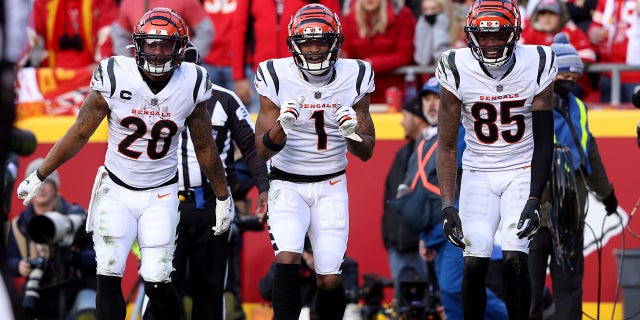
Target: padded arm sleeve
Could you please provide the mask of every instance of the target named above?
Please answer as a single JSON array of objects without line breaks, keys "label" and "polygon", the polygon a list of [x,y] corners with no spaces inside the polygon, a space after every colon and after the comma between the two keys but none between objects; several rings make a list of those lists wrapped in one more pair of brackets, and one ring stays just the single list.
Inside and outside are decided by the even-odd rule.
[{"label": "padded arm sleeve", "polygon": [[554,127],[553,110],[536,110],[532,112],[532,120],[534,144],[534,149],[531,164],[531,178],[530,193],[529,197],[534,197],[539,200],[544,189],[549,176],[553,157],[553,143]]}]

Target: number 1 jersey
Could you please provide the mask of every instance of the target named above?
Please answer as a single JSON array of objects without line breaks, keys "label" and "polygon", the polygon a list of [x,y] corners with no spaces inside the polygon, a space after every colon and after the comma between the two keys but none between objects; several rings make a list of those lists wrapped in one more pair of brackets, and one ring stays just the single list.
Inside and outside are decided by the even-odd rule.
[{"label": "number 1 jersey", "polygon": [[273,166],[288,173],[310,176],[317,176],[335,173],[344,170],[347,164],[345,138],[340,135],[339,128],[334,116],[337,104],[352,106],[375,89],[373,72],[369,63],[354,59],[338,59],[334,66],[334,74],[325,85],[315,86],[304,79],[292,57],[264,61],[259,64],[255,80],[257,91],[278,106],[288,100],[296,100],[303,96],[304,100],[301,106],[299,116],[288,135],[285,147],[271,159]]}]

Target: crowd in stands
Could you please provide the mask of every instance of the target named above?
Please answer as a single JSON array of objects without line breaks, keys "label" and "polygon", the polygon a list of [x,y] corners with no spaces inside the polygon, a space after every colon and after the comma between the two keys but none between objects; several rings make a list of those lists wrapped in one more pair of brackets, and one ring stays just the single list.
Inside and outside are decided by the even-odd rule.
[{"label": "crowd in stands", "polygon": [[[213,82],[235,91],[251,112],[257,112],[258,101],[253,82],[257,63],[264,60],[289,56],[286,40],[290,15],[309,1],[305,0],[278,1],[248,0],[225,1],[215,0],[106,0],[102,1],[80,0],[34,0],[29,25],[30,45],[20,65],[25,67],[87,68],[92,71],[100,60],[111,55],[133,55],[130,33],[137,17],[150,7],[171,7],[184,17],[190,29],[192,42],[197,46]],[[443,51],[467,46],[464,30],[467,12],[472,0],[320,0],[319,2],[341,13],[343,31],[345,38],[341,52],[342,57],[362,59],[370,63],[376,73],[376,90],[372,96],[372,103],[386,103],[386,90],[395,86],[403,91],[405,76],[391,72],[404,65],[434,66]],[[586,64],[599,63],[612,63],[640,65],[640,59],[627,53],[640,48],[640,16],[636,8],[637,0],[530,0],[520,2],[523,30],[520,43],[550,45],[555,34],[561,32],[566,34]],[[584,74],[573,91],[587,102],[611,102],[611,72]],[[640,71],[621,72],[620,102],[630,102],[632,93],[640,83]],[[418,86],[432,75],[424,74],[419,77]]]},{"label": "crowd in stands", "polygon": [[[101,60],[113,55],[134,56],[135,47],[130,36],[139,16],[153,7],[169,7],[181,15],[188,24],[192,43],[197,47],[212,83],[234,91],[252,114],[259,111],[258,95],[253,81],[258,63],[266,59],[290,57],[287,41],[290,17],[311,0],[100,0],[33,0],[29,23],[29,43],[20,62],[20,68],[43,68],[80,69],[91,74]],[[393,72],[403,66],[435,66],[444,51],[468,46],[464,29],[471,0],[315,0],[341,14],[344,39],[340,57],[360,59],[370,63],[376,74],[376,89],[370,97],[373,104],[387,104],[389,88],[404,90],[407,76]],[[640,55],[630,54],[640,49],[640,13],[638,0],[529,0],[521,5],[523,31],[519,41],[524,44],[551,45],[557,33],[563,33],[573,46],[584,64],[613,63],[639,66],[638,71],[621,72],[620,102],[631,102],[633,93],[640,88]],[[572,89],[573,94],[588,102],[611,102],[612,72],[596,73],[584,72]],[[18,273],[21,260],[26,269],[28,256],[19,256],[16,248],[15,268]],[[433,74],[421,74],[418,82],[421,84]],[[420,92],[417,98],[421,98],[429,92]],[[59,182],[51,185],[57,189]],[[23,277],[30,273],[20,272]]]}]

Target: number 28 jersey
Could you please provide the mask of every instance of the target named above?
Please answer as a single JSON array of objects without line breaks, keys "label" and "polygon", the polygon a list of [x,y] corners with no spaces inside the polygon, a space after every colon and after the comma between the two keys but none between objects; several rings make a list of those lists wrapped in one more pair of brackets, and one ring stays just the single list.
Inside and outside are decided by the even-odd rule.
[{"label": "number 28 jersey", "polygon": [[473,55],[469,48],[449,50],[443,53],[437,67],[436,75],[441,85],[457,97],[462,102],[462,121],[465,131],[464,139],[467,147],[463,154],[462,161],[462,169],[492,171],[505,170],[529,166],[533,154],[532,107],[533,98],[551,84],[557,73],[557,67],[554,54],[549,47],[517,44],[514,54],[515,62],[500,80],[495,80]]},{"label": "number 28 jersey", "polygon": [[206,70],[194,64],[184,62],[175,70],[166,86],[159,93],[154,94],[143,79],[134,58],[118,56],[102,60],[92,76],[91,88],[101,93],[109,105],[108,126],[108,144],[105,160],[105,167],[121,180],[130,186],[138,188],[148,188],[163,184],[176,176],[178,159],[177,153],[179,134],[183,131],[186,119],[192,112],[197,104],[211,97],[211,85]]},{"label": "number 28 jersey", "polygon": [[345,170],[347,163],[345,138],[340,135],[338,125],[335,119],[335,111],[338,104],[352,106],[368,93],[375,89],[373,72],[369,63],[355,59],[338,59],[334,66],[334,74],[327,84],[317,87],[303,79],[301,73],[291,56],[287,58],[274,59],[261,62],[258,67],[255,80],[257,92],[279,106],[286,101],[304,98],[298,118],[288,135],[285,147],[271,159],[271,165],[285,172],[299,175],[312,176],[328,175]]}]

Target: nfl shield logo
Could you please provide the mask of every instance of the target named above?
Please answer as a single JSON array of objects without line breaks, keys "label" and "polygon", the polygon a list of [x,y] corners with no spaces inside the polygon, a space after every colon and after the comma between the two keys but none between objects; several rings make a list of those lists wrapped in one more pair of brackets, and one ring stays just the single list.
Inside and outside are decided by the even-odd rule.
[{"label": "nfl shield logo", "polygon": [[503,88],[504,87],[500,84],[496,86],[496,90],[499,92],[502,92]]},{"label": "nfl shield logo", "polygon": [[320,91],[316,91],[314,94],[314,98],[316,99],[320,99],[321,97],[321,93]]}]

